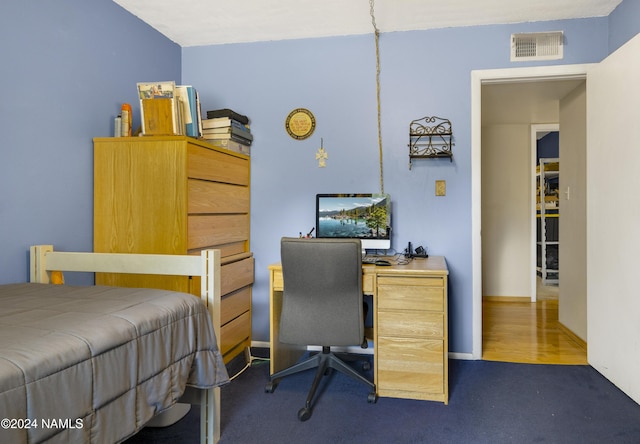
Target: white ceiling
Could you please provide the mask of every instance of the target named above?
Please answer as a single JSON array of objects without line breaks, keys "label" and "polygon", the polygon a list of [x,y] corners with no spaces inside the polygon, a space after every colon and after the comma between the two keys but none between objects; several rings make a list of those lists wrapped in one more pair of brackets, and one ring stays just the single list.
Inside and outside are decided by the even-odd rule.
[{"label": "white ceiling", "polygon": [[[223,0],[113,0],[118,4],[178,44],[183,47],[248,42],[365,34],[374,32],[370,12],[370,0]],[[375,0],[374,8],[376,26],[382,33],[387,32],[481,25],[499,24],[608,16],[622,0]]]},{"label": "white ceiling", "polygon": [[[118,4],[178,44],[183,47],[235,43],[364,34],[373,33],[370,0],[235,0],[231,2],[227,0],[113,0]],[[373,0],[376,26],[382,33],[386,32],[482,25],[608,16],[623,0]],[[482,86],[482,108],[483,124],[536,122],[544,123],[557,114],[559,100],[576,87],[579,81],[543,81]]]}]

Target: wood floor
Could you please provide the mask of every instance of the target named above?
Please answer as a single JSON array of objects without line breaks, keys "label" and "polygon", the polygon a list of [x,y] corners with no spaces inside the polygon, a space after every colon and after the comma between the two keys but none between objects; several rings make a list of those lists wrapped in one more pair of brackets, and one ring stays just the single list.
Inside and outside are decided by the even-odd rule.
[{"label": "wood floor", "polygon": [[558,302],[556,297],[538,293],[538,302],[516,302],[511,299],[505,302],[497,300],[499,298],[484,298],[483,303],[483,360],[510,362],[582,365],[587,364],[586,344],[562,326],[558,321]]}]

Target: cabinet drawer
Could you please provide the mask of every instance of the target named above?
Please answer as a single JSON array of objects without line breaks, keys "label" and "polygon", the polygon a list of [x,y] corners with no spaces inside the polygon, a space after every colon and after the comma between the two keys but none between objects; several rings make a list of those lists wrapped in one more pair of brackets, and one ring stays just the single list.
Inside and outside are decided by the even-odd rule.
[{"label": "cabinet drawer", "polygon": [[363,287],[362,289],[364,294],[370,295],[374,294],[374,289],[375,275],[367,270],[366,268],[363,273],[363,284],[362,282]]},{"label": "cabinet drawer", "polygon": [[254,279],[254,261],[253,256],[239,261],[222,265],[221,270],[221,294],[224,295],[228,294],[241,288],[252,284]]},{"label": "cabinet drawer", "polygon": [[376,350],[377,358],[376,362],[378,379],[377,383],[379,390],[393,390],[413,392],[444,393],[444,363],[443,340],[438,340],[407,338],[392,338],[379,336]]},{"label": "cabinet drawer", "polygon": [[[365,271],[363,275],[362,289],[364,294],[370,295],[374,294],[374,274],[368,273]],[[277,269],[279,270],[272,271],[273,275],[273,281],[271,285],[274,291],[283,291],[284,286],[282,273],[281,269]]]},{"label": "cabinet drawer", "polygon": [[419,311],[387,311],[379,310],[377,321],[378,334],[381,336],[394,336],[426,338],[443,338],[444,334],[444,317],[443,313]]},{"label": "cabinet drawer", "polygon": [[249,216],[246,214],[242,215],[188,215],[188,235],[187,246],[188,250],[192,250],[204,248],[214,248],[223,245],[241,241],[248,241],[249,237]]},{"label": "cabinet drawer", "polygon": [[284,287],[283,277],[281,269],[280,270],[276,270],[272,272],[272,277],[273,281],[271,285],[273,290],[276,291],[283,291]]},{"label": "cabinet drawer", "polygon": [[203,214],[218,214],[249,213],[250,205],[250,192],[248,187],[193,179],[188,179],[188,213],[192,214],[196,213]]},{"label": "cabinet drawer", "polygon": [[189,178],[193,178],[226,183],[248,186],[250,181],[249,159],[227,153],[201,147],[193,144],[189,144],[188,149],[187,172]]},{"label": "cabinet drawer", "polygon": [[418,310],[425,310],[442,312],[444,309],[444,290],[442,286],[404,285],[382,285],[378,281],[377,303],[379,309]]},{"label": "cabinet drawer", "polygon": [[442,288],[444,285],[444,281],[442,277],[435,277],[401,276],[378,276],[378,285],[389,285],[412,286],[419,286],[438,287]]},{"label": "cabinet drawer", "polygon": [[234,319],[246,312],[249,312],[251,308],[251,287],[246,287],[238,291],[228,295],[222,298],[220,315],[221,319],[221,325],[224,325]]},{"label": "cabinet drawer", "polygon": [[221,327],[221,336],[220,340],[221,346],[221,353],[224,355],[246,339],[250,337],[251,331],[251,319],[250,312],[247,312]]}]

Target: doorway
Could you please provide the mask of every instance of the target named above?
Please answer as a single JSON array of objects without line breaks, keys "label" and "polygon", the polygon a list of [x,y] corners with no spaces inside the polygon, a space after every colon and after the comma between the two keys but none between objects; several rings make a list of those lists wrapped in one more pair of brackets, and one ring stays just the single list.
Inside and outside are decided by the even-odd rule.
[{"label": "doorway", "polygon": [[[550,81],[585,80],[589,65],[565,65],[560,66],[481,71],[472,72],[472,190],[472,230],[473,308],[473,347],[472,358],[477,359],[482,359],[482,299],[483,295],[482,230],[482,136],[483,114],[483,86],[492,85],[500,85],[511,86],[521,84],[535,85]],[[528,294],[534,284],[529,281]]]},{"label": "doorway", "polygon": [[[531,187],[532,193],[530,205],[531,209],[531,262],[534,266],[530,268],[531,300],[532,304],[539,300],[558,300],[559,293],[558,288],[559,283],[548,285],[546,279],[543,280],[542,257],[547,255],[547,245],[542,246],[542,218],[540,209],[541,199],[539,192],[540,183],[539,158],[559,158],[559,123],[551,124],[531,124],[531,140],[530,145],[531,163],[535,168],[531,168]],[[556,210],[544,213],[549,216],[548,228],[554,233],[552,241],[559,242],[559,231],[558,226],[559,218],[558,205],[556,200]],[[557,262],[556,269],[559,269],[558,244],[549,247],[549,254],[555,253]],[[549,266],[549,262],[545,260],[545,268]],[[572,88],[574,85],[566,85]],[[545,240],[551,239],[545,236]],[[555,276],[559,279],[559,275]]]}]

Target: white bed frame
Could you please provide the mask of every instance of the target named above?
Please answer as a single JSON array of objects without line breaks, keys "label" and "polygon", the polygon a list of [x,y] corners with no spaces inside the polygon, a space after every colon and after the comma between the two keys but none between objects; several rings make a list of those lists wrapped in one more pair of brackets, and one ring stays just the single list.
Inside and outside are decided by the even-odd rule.
[{"label": "white bed frame", "polygon": [[[208,310],[212,320],[219,350],[220,348],[220,250],[203,250],[200,256],[182,255],[136,254],[107,253],[55,252],[52,245],[38,245],[30,247],[30,281],[38,283],[51,283],[51,271],[97,272],[191,276],[201,276],[201,297]],[[216,444],[220,438],[220,387],[201,391],[200,401],[201,407],[201,444]]]}]

